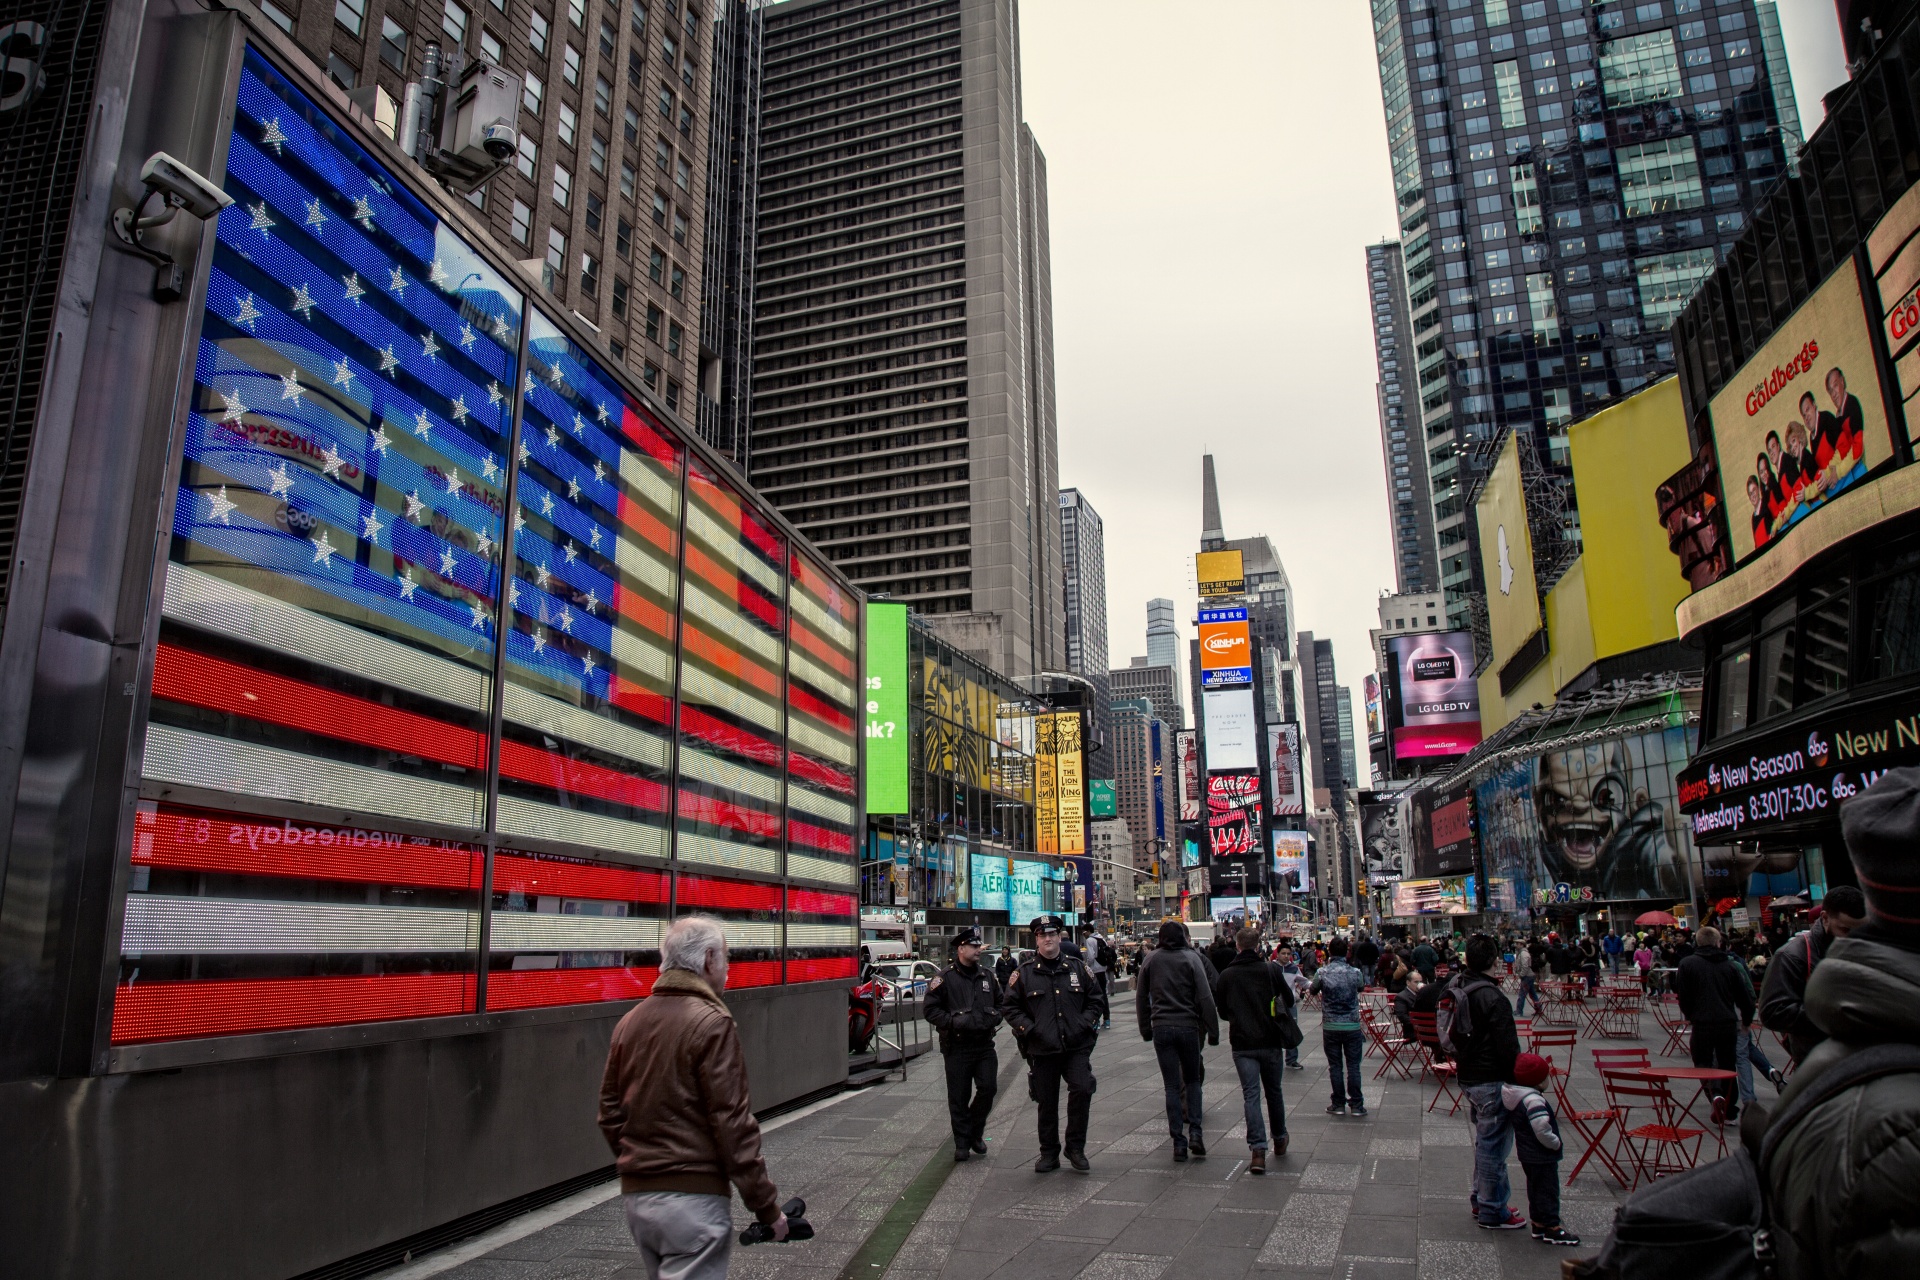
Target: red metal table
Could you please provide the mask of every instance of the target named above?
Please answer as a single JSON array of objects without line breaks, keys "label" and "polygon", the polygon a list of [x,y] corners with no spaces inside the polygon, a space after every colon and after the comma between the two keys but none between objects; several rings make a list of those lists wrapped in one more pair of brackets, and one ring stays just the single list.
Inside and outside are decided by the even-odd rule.
[{"label": "red metal table", "polygon": [[[1645,1078],[1667,1082],[1691,1081],[1697,1084],[1695,1096],[1680,1104],[1680,1111],[1690,1123],[1715,1134],[1721,1158],[1726,1154],[1724,1124],[1713,1122],[1709,1089],[1710,1084],[1722,1081],[1737,1085],[1737,1073],[1731,1070],[1701,1067],[1680,1067],[1650,1066],[1639,1069],[1637,1073]],[[1694,1104],[1707,1099],[1708,1113],[1704,1120],[1694,1114]]]}]

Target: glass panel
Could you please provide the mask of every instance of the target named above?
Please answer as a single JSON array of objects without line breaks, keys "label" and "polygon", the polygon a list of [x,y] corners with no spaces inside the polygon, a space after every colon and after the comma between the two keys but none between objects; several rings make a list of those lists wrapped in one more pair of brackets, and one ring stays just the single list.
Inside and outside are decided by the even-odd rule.
[{"label": "glass panel", "polygon": [[1879,680],[1920,670],[1920,575],[1908,573],[1873,584],[1862,607],[1869,617],[1870,634],[1867,679]]},{"label": "glass panel", "polygon": [[1798,700],[1801,704],[1844,690],[1848,684],[1849,594],[1844,591],[1800,613],[1801,682]]},{"label": "glass panel", "polygon": [[1751,654],[1744,644],[1739,651],[1722,655],[1718,661],[1715,719],[1713,733],[1715,739],[1739,732],[1747,726],[1751,675]]},{"label": "glass panel", "polygon": [[676,902],[679,915],[697,912],[716,917],[723,923],[727,937],[729,957],[728,987],[732,989],[777,985],[782,981],[780,956],[784,889],[776,883],[753,883],[676,873]]},{"label": "glass panel", "polygon": [[530,318],[529,367],[521,386],[525,414],[521,437],[502,749],[498,823],[501,833],[646,857],[665,858],[672,709],[672,674],[682,451],[644,409],[623,395],[612,377],[536,310]]},{"label": "glass panel", "polygon": [[659,968],[659,943],[668,900],[668,877],[664,871],[611,866],[573,858],[500,852],[495,857],[487,1007],[494,1010],[639,998],[649,993]]},{"label": "glass panel", "polygon": [[675,856],[680,863],[707,863],[776,875],[780,873],[783,747],[784,540],[711,470],[696,460],[689,467],[681,680],[680,748]]},{"label": "glass panel", "polygon": [[855,883],[852,856],[858,750],[857,691],[858,602],[812,561],[797,553],[791,556],[792,581],[788,694],[789,748],[788,872],[791,876],[843,885]]},{"label": "glass panel", "polygon": [[787,889],[786,930],[787,958],[785,981],[793,983],[850,978],[856,975],[859,932],[857,906],[852,895],[796,887]]},{"label": "glass panel", "polygon": [[1794,677],[1794,662],[1793,627],[1789,625],[1762,637],[1755,645],[1757,676],[1760,682],[1754,719],[1758,722],[1791,710],[1793,703]]}]

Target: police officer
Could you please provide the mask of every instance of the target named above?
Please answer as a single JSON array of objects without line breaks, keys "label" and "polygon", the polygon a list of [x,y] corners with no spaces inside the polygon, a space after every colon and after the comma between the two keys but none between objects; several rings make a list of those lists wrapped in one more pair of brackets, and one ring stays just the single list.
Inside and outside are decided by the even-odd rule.
[{"label": "police officer", "polygon": [[997,1056],[993,1042],[1001,1019],[1001,987],[992,970],[978,963],[982,950],[981,936],[971,927],[962,930],[951,939],[952,964],[929,983],[925,1000],[925,1018],[936,1029],[945,1063],[955,1162],[965,1162],[972,1153],[986,1154],[984,1129],[997,1090]]},{"label": "police officer", "polygon": [[1100,1024],[1107,1016],[1107,999],[1083,960],[1062,954],[1064,923],[1057,915],[1037,917],[1030,923],[1037,954],[1022,963],[1008,981],[1002,1010],[1031,1066],[1041,1152],[1034,1171],[1045,1173],[1060,1167],[1059,1086],[1063,1079],[1069,1089],[1064,1153],[1070,1165],[1084,1173],[1090,1166],[1084,1151],[1091,1097],[1097,1085],[1089,1062]]}]

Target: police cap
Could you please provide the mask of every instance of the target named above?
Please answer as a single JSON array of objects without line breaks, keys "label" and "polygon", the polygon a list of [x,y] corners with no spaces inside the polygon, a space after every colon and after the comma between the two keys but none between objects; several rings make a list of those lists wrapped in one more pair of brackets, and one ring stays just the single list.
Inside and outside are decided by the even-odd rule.
[{"label": "police cap", "polygon": [[981,936],[978,930],[972,927],[964,927],[951,938],[949,944],[950,951],[956,953],[962,945],[983,945]]},{"label": "police cap", "polygon": [[1044,933],[1062,933],[1065,929],[1065,923],[1059,916],[1050,914],[1036,917],[1031,921],[1029,928],[1031,932],[1037,936]]}]

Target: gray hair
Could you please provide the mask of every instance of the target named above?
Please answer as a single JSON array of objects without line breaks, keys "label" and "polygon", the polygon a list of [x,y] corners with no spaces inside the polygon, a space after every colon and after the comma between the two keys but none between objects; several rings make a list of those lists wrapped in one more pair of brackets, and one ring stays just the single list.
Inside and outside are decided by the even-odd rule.
[{"label": "gray hair", "polygon": [[1696,945],[1706,947],[1719,947],[1722,943],[1722,936],[1719,930],[1711,926],[1707,926],[1700,929],[1696,935]]},{"label": "gray hair", "polygon": [[723,926],[716,918],[707,915],[697,914],[679,918],[666,931],[661,943],[661,964],[663,971],[677,969],[704,975],[710,959],[717,952],[724,956],[727,944]]}]

